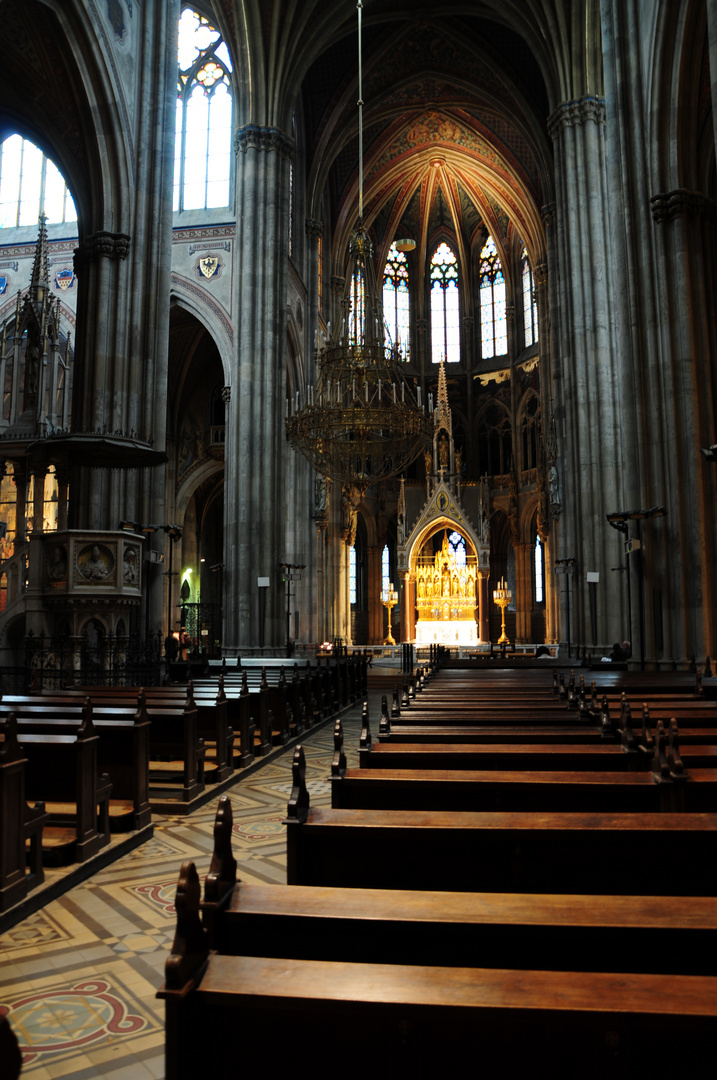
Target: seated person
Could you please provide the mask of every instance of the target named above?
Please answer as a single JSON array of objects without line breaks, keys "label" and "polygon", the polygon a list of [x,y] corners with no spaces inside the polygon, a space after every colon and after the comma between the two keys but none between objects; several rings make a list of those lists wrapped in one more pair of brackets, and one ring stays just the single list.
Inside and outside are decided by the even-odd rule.
[{"label": "seated person", "polygon": [[629,658],[622,645],[617,641],[613,646],[609,659],[614,662],[623,662]]}]

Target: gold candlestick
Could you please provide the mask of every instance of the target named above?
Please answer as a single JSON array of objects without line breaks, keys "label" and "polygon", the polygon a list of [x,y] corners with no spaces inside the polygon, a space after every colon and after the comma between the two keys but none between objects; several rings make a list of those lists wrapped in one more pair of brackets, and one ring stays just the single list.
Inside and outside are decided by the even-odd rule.
[{"label": "gold candlestick", "polygon": [[391,632],[391,612],[393,607],[397,605],[398,601],[398,593],[393,588],[393,583],[390,583],[388,590],[381,591],[381,602],[387,608],[388,616],[388,633],[386,638],[383,643],[385,645],[395,645],[396,643]]},{"label": "gold candlestick", "polygon": [[501,628],[502,632],[498,642],[499,645],[504,644],[509,644],[509,639],[506,633],[505,624],[505,612],[512,599],[512,595],[511,590],[507,588],[505,579],[501,579],[500,583],[493,593],[494,602],[501,608],[502,624]]}]

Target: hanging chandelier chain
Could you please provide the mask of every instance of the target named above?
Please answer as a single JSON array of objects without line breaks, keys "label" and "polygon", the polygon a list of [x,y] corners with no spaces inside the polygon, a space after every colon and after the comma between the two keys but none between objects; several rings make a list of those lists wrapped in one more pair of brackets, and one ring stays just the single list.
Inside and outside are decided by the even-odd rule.
[{"label": "hanging chandelier chain", "polygon": [[417,458],[432,436],[432,419],[421,400],[421,388],[416,377],[408,378],[410,370],[397,349],[385,343],[382,301],[373,264],[373,246],[363,224],[363,97],[361,35],[362,1],[358,0],[358,55],[359,201],[357,222],[349,241],[340,325],[316,350],[317,384],[307,386],[303,406],[299,390],[286,404],[286,438],[306,457],[318,473],[363,491],[372,483],[398,475]]}]

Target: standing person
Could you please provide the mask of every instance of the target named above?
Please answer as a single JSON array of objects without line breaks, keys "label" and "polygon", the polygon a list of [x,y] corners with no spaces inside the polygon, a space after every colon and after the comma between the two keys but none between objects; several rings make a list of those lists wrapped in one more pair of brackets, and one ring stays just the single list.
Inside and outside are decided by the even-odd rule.
[{"label": "standing person", "polygon": [[176,636],[170,631],[165,639],[165,652],[167,660],[170,664],[176,660],[179,648],[179,644]]}]

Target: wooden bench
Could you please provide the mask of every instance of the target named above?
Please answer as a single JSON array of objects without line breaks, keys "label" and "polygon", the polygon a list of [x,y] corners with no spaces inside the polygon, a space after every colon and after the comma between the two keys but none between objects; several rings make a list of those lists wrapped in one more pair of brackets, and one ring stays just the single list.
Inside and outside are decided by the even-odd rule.
[{"label": "wooden bench", "polygon": [[[506,1046],[510,1046],[511,1071],[529,1069],[533,1075],[572,1076],[578,1061],[582,1077],[646,1075],[645,1070],[676,1068],[678,1076],[705,1063],[713,1048],[717,1001],[717,979],[711,976],[528,970],[483,967],[410,965],[351,961],[262,957],[211,953],[199,919],[199,882],[193,862],[183,863],[176,895],[177,931],[159,997],[166,1002],[166,1078],[172,1080],[221,1071],[240,1046],[244,1071],[265,1068],[267,1046],[272,1046],[272,1072],[294,1074],[301,1063],[298,1051],[308,1031],[329,1060],[341,1061],[341,1077],[364,1078],[368,1066],[376,1077],[429,1076],[440,1070],[458,1074],[479,1045],[482,1068],[505,1069]],[[366,1053],[356,1049],[350,1033],[355,1029],[364,1034]],[[337,934],[332,943],[339,954],[342,940]]]},{"label": "wooden bench", "polygon": [[23,900],[31,890],[44,882],[42,862],[42,833],[48,818],[44,803],[40,801],[29,807],[25,797],[25,773],[27,759],[17,740],[17,724],[14,714],[10,713],[0,724],[0,912],[7,910]]},{"label": "wooden bench", "polygon": [[234,733],[228,722],[226,704],[221,697],[221,683],[199,693],[190,679],[187,684],[152,687],[101,687],[72,689],[71,694],[90,696],[96,708],[108,706],[127,706],[136,701],[139,694],[143,694],[147,705],[162,708],[170,708],[179,712],[184,709],[187,699],[193,699],[197,710],[197,735],[204,743],[203,777],[205,782],[218,782],[227,779],[233,771],[233,753]]},{"label": "wooden bench", "polygon": [[296,748],[293,765],[293,788],[287,814],[287,879],[290,884],[303,884],[421,889],[661,895],[717,895],[717,813],[478,812],[311,809],[305,783],[305,763],[301,746]]},{"label": "wooden bench", "polygon": [[97,747],[97,766],[100,773],[109,775],[112,782],[112,793],[109,803],[110,831],[117,832],[141,829],[151,822],[151,811],[149,800],[149,742],[150,720],[141,708],[121,710],[121,715],[111,715],[106,712],[95,713],[89,697],[81,705],[67,706],[64,710],[51,706],[27,707],[19,713],[18,727],[22,738],[28,734],[71,735],[77,732],[86,715],[90,716],[95,733],[100,737]]},{"label": "wooden bench", "polygon": [[717,975],[717,910],[711,898],[597,897],[593,896],[449,892],[339,888],[238,882],[232,846],[233,811],[228,795],[219,799],[214,826],[214,848],[200,908],[209,947],[223,954],[270,956],[328,960],[336,959],[336,941],[340,941],[343,960],[411,964],[417,956],[417,937],[421,962],[430,965],[535,968],[559,970],[621,971]]},{"label": "wooden bench", "polygon": [[[132,738],[136,751],[129,766],[129,759],[123,756],[122,772],[128,773],[131,767],[133,789],[130,795],[128,781],[126,798],[146,804],[147,793],[138,794],[140,788],[148,786],[142,777],[149,775],[153,784],[166,783],[179,790],[178,796],[181,801],[189,801],[204,790],[203,769],[204,745],[197,733],[197,711],[192,698],[168,701],[162,707],[155,700],[148,710],[144,691],[140,690],[133,703],[125,697],[126,704],[109,704],[106,698],[103,706],[93,707],[93,720],[99,733],[124,726],[125,732],[134,724]],[[81,722],[86,699],[75,693],[63,693],[59,695],[13,695],[3,697],[3,703],[11,703],[21,726],[32,718],[49,725],[76,724]],[[99,751],[104,762],[112,763],[112,743],[108,742],[106,751],[102,745]],[[147,807],[137,804],[135,813],[144,813]],[[147,763],[145,767],[145,742]]]},{"label": "wooden bench", "polygon": [[44,802],[48,815],[42,838],[43,862],[47,865],[65,865],[69,862],[84,862],[110,842],[109,806],[112,784],[106,775],[98,776],[97,759],[98,738],[89,713],[73,735],[20,733],[19,742],[28,762],[26,770],[26,797],[31,801]]}]

